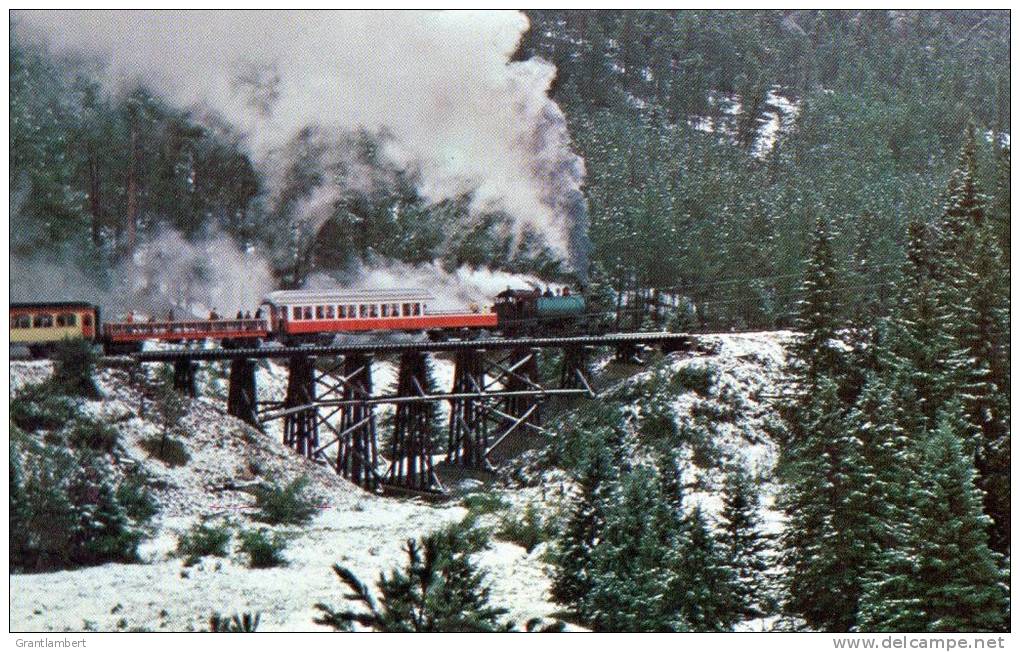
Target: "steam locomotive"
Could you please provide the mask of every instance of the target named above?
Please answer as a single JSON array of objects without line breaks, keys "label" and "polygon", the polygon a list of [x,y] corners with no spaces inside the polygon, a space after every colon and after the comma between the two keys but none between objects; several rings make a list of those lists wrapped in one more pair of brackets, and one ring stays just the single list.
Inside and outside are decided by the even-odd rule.
[{"label": "steam locomotive", "polygon": [[270,292],[253,314],[239,312],[236,318],[223,318],[213,312],[208,319],[136,319],[131,315],[121,321],[100,322],[100,307],[87,303],[10,303],[10,344],[26,346],[33,357],[46,357],[62,339],[79,338],[102,345],[107,354],[136,352],[146,340],[177,344],[207,340],[219,341],[223,347],[259,346],[264,341],[277,341],[284,345],[327,344],[338,334],[365,333],[424,333],[431,338],[475,337],[485,332],[509,336],[571,333],[585,328],[586,298],[565,288],[554,293],[551,289],[507,289],[496,296],[494,304],[486,310],[473,303],[465,309],[441,311],[429,308],[435,297],[424,289],[384,289],[286,290]]}]

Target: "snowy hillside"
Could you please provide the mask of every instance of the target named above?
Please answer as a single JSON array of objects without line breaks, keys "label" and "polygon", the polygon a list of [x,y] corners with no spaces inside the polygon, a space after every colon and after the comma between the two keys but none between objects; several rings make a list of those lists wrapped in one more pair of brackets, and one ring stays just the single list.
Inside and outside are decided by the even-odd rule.
[{"label": "snowy hillside", "polygon": [[[330,567],[336,562],[349,567],[367,582],[401,561],[403,541],[464,517],[468,510],[457,502],[437,504],[369,495],[323,468],[296,458],[273,433],[262,434],[223,413],[223,400],[209,396],[190,401],[184,421],[190,461],[184,466],[170,469],[147,455],[138,442],[159,430],[143,397],[147,378],[131,378],[127,368],[106,367],[97,376],[104,399],[88,403],[85,410],[117,425],[121,444],[114,457],[115,467],[142,465],[150,478],[161,509],[140,549],[141,564],[113,564],[68,571],[12,576],[11,626],[14,631],[94,628],[100,630],[143,628],[164,631],[203,629],[211,612],[261,612],[261,630],[311,631],[315,602],[340,604],[342,591]],[[693,356],[675,353],[613,384],[607,395],[623,397],[628,389],[649,381],[711,367],[713,382],[710,391],[673,390],[667,398],[679,424],[710,404],[736,406],[737,418],[718,425],[713,445],[723,460],[741,458],[763,481],[764,505],[771,505],[771,485],[767,480],[776,456],[775,445],[763,434],[762,421],[767,412],[768,393],[782,371],[786,333],[705,336],[700,343],[711,352]],[[247,568],[239,552],[226,559],[208,557],[188,568],[173,554],[179,535],[202,517],[226,520],[235,531],[257,527],[250,519],[253,497],[233,487],[265,477],[283,483],[306,474],[322,508],[309,526],[271,528],[287,534],[286,567],[257,570]],[[519,623],[536,616],[548,618],[560,608],[548,601],[548,567],[543,558],[547,543],[530,551],[496,537],[479,559],[493,587],[493,603],[509,608],[511,618]],[[527,487],[494,489],[512,512],[530,504],[543,505],[554,515],[570,493],[562,472],[548,470],[539,483]],[[698,486],[691,498],[713,513],[718,507],[721,475],[717,463],[700,469],[697,456],[688,459],[690,477]],[[10,372],[12,390],[46,379],[52,368],[47,362],[14,362]],[[283,369],[270,364],[259,371],[260,391],[274,394],[283,392]],[[203,393],[218,394],[216,372],[202,375]],[[445,383],[449,365],[439,360],[436,376]],[[375,382],[384,383],[393,370],[381,367]],[[483,516],[482,525],[497,525],[496,515]]]}]

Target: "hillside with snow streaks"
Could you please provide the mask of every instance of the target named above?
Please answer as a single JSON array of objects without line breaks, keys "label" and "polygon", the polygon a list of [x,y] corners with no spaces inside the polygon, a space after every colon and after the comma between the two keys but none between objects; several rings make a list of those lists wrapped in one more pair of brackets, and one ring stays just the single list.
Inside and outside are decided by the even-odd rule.
[{"label": "hillside with snow streaks", "polygon": [[[207,365],[199,377],[203,397],[188,401],[184,422],[190,461],[184,467],[168,468],[148,456],[138,443],[159,430],[142,391],[158,371],[154,367],[136,375],[122,366],[105,366],[97,374],[103,400],[86,402],[85,411],[117,425],[121,442],[113,457],[114,469],[141,465],[150,478],[161,509],[140,549],[140,564],[113,564],[52,573],[12,575],[11,627],[16,631],[55,631],[87,628],[108,631],[143,628],[161,631],[204,630],[211,613],[261,612],[261,631],[299,631],[320,629],[312,623],[315,602],[342,604],[341,588],[330,567],[336,562],[349,567],[367,582],[401,562],[404,541],[463,518],[468,511],[456,501],[438,504],[370,495],[324,468],[296,457],[272,430],[263,434],[224,413],[222,370]],[[707,397],[688,389],[667,396],[678,424],[709,402],[740,405],[738,418],[716,427],[714,445],[723,460],[742,459],[760,479],[769,530],[777,530],[780,520],[770,508],[774,491],[770,476],[778,452],[764,432],[763,421],[768,412],[768,394],[781,375],[789,332],[706,336],[700,338],[702,355],[671,354],[645,367],[620,371],[631,376],[612,382],[605,392],[609,398],[655,378],[671,377],[693,368],[712,367],[715,380]],[[271,526],[288,537],[285,567],[251,570],[236,550],[227,558],[206,557],[188,568],[174,553],[179,535],[202,518],[223,519],[236,531],[266,527],[251,520],[253,496],[237,488],[260,477],[283,483],[306,474],[322,509],[308,526]],[[520,623],[532,617],[551,618],[559,609],[548,597],[550,567],[544,559],[549,544],[542,543],[528,553],[520,546],[494,537],[488,549],[477,557],[492,586],[493,602],[509,609],[509,617]],[[549,515],[561,514],[571,494],[570,484],[561,470],[549,469],[537,484],[491,488],[516,511],[530,504],[543,506]],[[698,467],[698,459],[687,458],[688,472],[698,489],[687,499],[715,515],[720,505],[721,473],[719,466]],[[48,362],[13,362],[10,370],[11,390],[46,379],[53,369]],[[269,362],[259,367],[259,389],[266,397],[281,395],[285,388],[285,368]],[[376,384],[392,383],[392,364],[376,366]],[[434,365],[441,387],[449,381],[450,364],[441,359]],[[495,515],[484,515],[480,525],[496,526]]]}]

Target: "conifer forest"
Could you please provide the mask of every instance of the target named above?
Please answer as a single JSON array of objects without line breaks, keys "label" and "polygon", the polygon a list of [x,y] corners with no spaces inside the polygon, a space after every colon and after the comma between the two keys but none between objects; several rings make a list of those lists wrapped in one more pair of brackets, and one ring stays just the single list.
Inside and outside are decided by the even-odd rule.
[{"label": "conifer forest", "polygon": [[[538,10],[518,12],[12,11],[9,25],[10,567],[12,631],[840,632],[997,633],[1010,631],[1011,492],[1010,381],[1010,12],[1006,10]],[[329,334],[327,340],[272,337],[313,316],[272,302],[320,292],[411,292],[429,294],[430,305],[388,303],[370,317],[469,318],[486,331]],[[266,329],[263,341],[149,341],[118,350],[109,339],[149,323],[227,324]],[[311,393],[295,399],[298,346],[411,341],[428,355],[389,357],[308,358]],[[267,411],[238,412],[238,367],[216,350],[294,346],[289,357],[255,356],[246,369]],[[531,338],[529,358],[477,357],[481,385],[456,341],[468,338]],[[585,306],[581,318],[504,322],[506,299]],[[315,445],[298,453],[288,434],[318,390]],[[413,491],[392,491],[404,455],[435,475]],[[181,347],[209,354],[184,367],[137,356]],[[607,346],[597,338],[651,334],[683,346]],[[323,398],[371,364],[367,384],[331,403]],[[459,439],[485,420],[496,434],[475,452]],[[571,363],[572,348],[551,348],[551,338],[583,337],[587,359]],[[38,342],[27,332],[81,326],[95,329]],[[377,455],[360,467],[340,458],[363,445]],[[473,413],[465,398],[503,392]],[[58,306],[91,306],[89,317],[67,317]],[[386,398],[348,412],[360,392]],[[316,320],[345,317],[335,300]]]}]

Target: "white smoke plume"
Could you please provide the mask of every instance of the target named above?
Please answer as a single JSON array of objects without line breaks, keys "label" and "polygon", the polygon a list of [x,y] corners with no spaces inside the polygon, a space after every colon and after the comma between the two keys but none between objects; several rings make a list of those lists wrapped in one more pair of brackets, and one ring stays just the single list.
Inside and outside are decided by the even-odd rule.
[{"label": "white smoke plume", "polygon": [[187,241],[177,232],[167,231],[145,243],[118,272],[124,280],[122,287],[127,287],[132,309],[145,311],[152,315],[160,316],[173,309],[175,318],[206,318],[213,309],[223,317],[233,317],[239,311],[254,311],[266,294],[274,288],[273,277],[266,261],[254,253],[241,251],[227,235],[215,234],[196,242]]},{"label": "white smoke plume", "polygon": [[535,276],[482,269],[460,267],[453,271],[447,271],[437,264],[412,265],[396,261],[378,261],[370,267],[352,276],[338,280],[323,274],[313,275],[305,285],[311,289],[334,288],[338,285],[369,289],[381,289],[398,287],[419,288],[429,292],[436,298],[430,305],[430,309],[445,310],[462,310],[474,303],[482,310],[487,310],[493,303],[497,294],[508,288],[521,289],[546,286],[545,282]]},{"label": "white smoke plume", "polygon": [[305,127],[314,126],[329,137],[360,129],[385,135],[384,158],[415,176],[419,193],[433,203],[470,193],[474,212],[500,210],[510,216],[516,235],[530,229],[546,239],[547,247],[567,258],[582,276],[587,265],[586,214],[579,189],[584,173],[582,160],[572,152],[563,113],[547,94],[556,69],[543,60],[509,61],[529,23],[523,13],[508,11],[464,12],[120,11],[15,12],[15,24],[31,33],[41,33],[56,52],[98,55],[109,62],[110,85],[127,87],[140,81],[177,104],[222,115],[246,134],[255,158],[265,161]]}]

